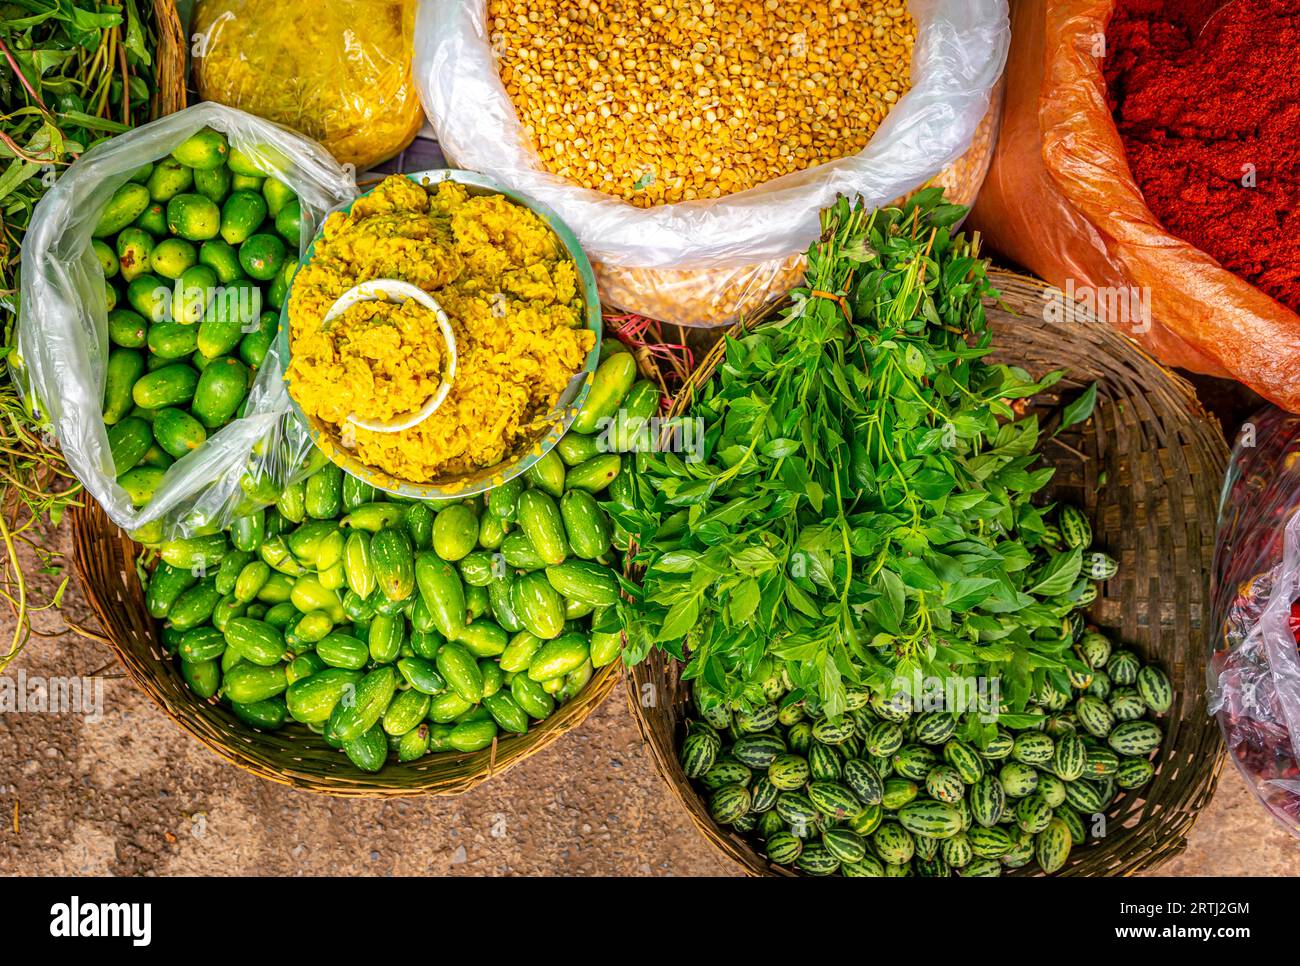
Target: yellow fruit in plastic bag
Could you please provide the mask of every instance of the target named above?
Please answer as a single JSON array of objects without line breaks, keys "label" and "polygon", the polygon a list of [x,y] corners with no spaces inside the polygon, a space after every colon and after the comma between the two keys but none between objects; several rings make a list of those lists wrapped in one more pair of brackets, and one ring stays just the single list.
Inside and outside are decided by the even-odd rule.
[{"label": "yellow fruit in plastic bag", "polygon": [[424,121],[411,69],[415,0],[200,0],[195,11],[193,26],[196,87],[202,97],[253,113],[295,129],[321,142],[338,160],[364,170],[400,152],[412,141]]}]

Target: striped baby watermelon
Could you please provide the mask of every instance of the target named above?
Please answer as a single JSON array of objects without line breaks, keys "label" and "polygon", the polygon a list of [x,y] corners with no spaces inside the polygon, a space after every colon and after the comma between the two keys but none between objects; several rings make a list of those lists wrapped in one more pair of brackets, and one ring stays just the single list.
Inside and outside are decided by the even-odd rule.
[{"label": "striped baby watermelon", "polygon": [[959,833],[962,825],[961,814],[954,806],[935,801],[913,801],[900,809],[898,815],[903,828],[915,835],[939,839],[948,838]]},{"label": "striped baby watermelon", "polygon": [[1046,827],[1035,836],[1034,846],[1035,856],[1041,869],[1048,874],[1054,873],[1064,866],[1072,846],[1071,833],[1063,820],[1054,818],[1049,821]]},{"label": "striped baby watermelon", "polygon": [[1158,668],[1150,665],[1140,668],[1136,681],[1138,693],[1142,699],[1153,712],[1162,714],[1168,711],[1173,701],[1172,687],[1168,676]]}]

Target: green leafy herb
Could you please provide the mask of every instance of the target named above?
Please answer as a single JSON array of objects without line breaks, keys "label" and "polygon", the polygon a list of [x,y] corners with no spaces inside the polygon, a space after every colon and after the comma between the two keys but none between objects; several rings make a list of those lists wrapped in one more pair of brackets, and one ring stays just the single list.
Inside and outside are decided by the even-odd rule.
[{"label": "green leafy herb", "polygon": [[7,648],[0,645],[0,671],[27,639],[31,611],[57,605],[61,589],[41,604],[34,599],[19,562],[19,548],[36,553],[44,572],[57,557],[41,549],[34,532],[44,524],[56,525],[67,507],[74,503],[81,492],[17,385],[21,375],[13,349],[21,246],[36,204],[68,164],[96,142],[148,120],[154,88],[155,27],[151,4],[142,13],[135,0],[10,0],[0,7],[0,312],[4,343],[0,347],[0,480],[5,492],[0,507],[0,545],[4,558],[0,595],[16,615],[14,636]]},{"label": "green leafy herb", "polygon": [[823,235],[808,253],[807,278],[779,319],[725,345],[725,357],[689,413],[703,422],[704,459],[692,463],[673,453],[639,454],[632,507],[611,510],[636,543],[644,577],[630,627],[633,658],[656,646],[688,662],[683,675],[736,707],[763,702],[763,682],[776,675],[801,691],[828,716],[844,712],[849,690],[885,691],[916,675],[997,674],[1012,712],[1022,710],[1033,687],[1080,664],[1073,654],[1069,616],[1077,607],[1081,553],[1055,546],[1038,495],[1053,473],[1038,463],[1039,425],[1016,404],[1060,380],[1059,371],[1036,380],[1020,368],[985,361],[991,346],[983,302],[995,295],[974,242],[950,230],[962,213],[935,189],[920,192],[904,208],[869,212],[842,199],[823,214]]},{"label": "green leafy herb", "polygon": [[1091,416],[1096,406],[1098,385],[1094,381],[1074,400],[1063,409],[1061,424],[1056,433],[1070,426],[1086,422]]}]

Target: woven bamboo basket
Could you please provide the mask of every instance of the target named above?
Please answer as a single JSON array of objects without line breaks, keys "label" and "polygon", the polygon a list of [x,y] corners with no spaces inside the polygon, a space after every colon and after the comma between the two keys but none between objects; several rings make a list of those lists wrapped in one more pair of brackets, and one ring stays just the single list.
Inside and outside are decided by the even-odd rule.
[{"label": "woven bamboo basket", "polygon": [[[1068,313],[1060,293],[1031,278],[995,270],[991,281],[1002,293],[1001,305],[989,308],[997,361],[1019,364],[1037,377],[1057,368],[1069,371],[1063,382],[1034,400],[1047,438],[1060,421],[1049,416],[1093,380],[1099,381],[1097,410],[1085,425],[1069,427],[1044,448],[1045,459],[1057,469],[1046,495],[1082,506],[1093,524],[1096,544],[1120,561],[1119,575],[1106,583],[1088,613],[1089,621],[1168,670],[1175,689],[1174,705],[1161,722],[1165,735],[1154,781],[1138,793],[1123,793],[1108,813],[1104,837],[1074,849],[1061,875],[1128,875],[1155,868],[1182,851],[1198,812],[1213,794],[1224,760],[1220,731],[1206,710],[1204,643],[1217,502],[1229,452],[1217,424],[1202,409],[1190,385],[1105,324],[1071,306]],[[657,652],[629,672],[628,701],[659,770],[703,836],[750,875],[793,875],[791,870],[771,864],[746,837],[717,825],[680,766],[677,750],[688,719],[694,715],[689,683],[680,679],[680,664]],[[693,388],[711,377],[722,357],[721,344],[707,355],[673,404],[673,415],[687,410]],[[1033,864],[1010,874],[1036,874]]]},{"label": "woven bamboo basket", "polygon": [[157,67],[155,81],[155,91],[151,108],[155,118],[176,112],[186,107],[187,73],[187,45],[184,28],[175,0],[153,0],[152,7],[154,15],[157,40]]},{"label": "woven bamboo basket", "polygon": [[[96,637],[112,649],[130,677],[171,719],[223,759],[259,777],[300,789],[347,797],[461,794],[502,773],[547,746],[583,721],[610,693],[620,676],[618,661],[599,670],[580,693],[524,735],[501,738],[480,752],[434,754],[405,764],[390,760],[378,774],[362,773],[348,758],[302,725],[290,724],[276,732],[262,732],[243,723],[215,699],[200,701],[182,680],[177,663],[165,654],[155,621],[145,609],[143,589],[134,565],[140,548],[112,523],[94,500],[72,511],[72,562],[88,604],[102,630]],[[643,347],[633,350],[643,375],[665,386],[654,356]]]}]

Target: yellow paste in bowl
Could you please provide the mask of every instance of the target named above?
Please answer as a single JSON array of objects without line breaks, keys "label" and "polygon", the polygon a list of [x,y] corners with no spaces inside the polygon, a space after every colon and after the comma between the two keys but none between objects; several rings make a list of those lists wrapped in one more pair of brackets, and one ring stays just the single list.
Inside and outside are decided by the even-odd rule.
[{"label": "yellow paste in bowl", "polygon": [[[595,334],[586,328],[576,266],[541,217],[499,195],[471,196],[463,186],[447,180],[429,191],[404,176],[391,176],[355,203],[350,213],[329,215],[310,261],[295,276],[289,303],[291,361],[287,375],[290,393],[307,415],[320,421],[338,444],[347,446],[361,462],[399,479],[420,483],[431,482],[496,464],[533,440],[536,421],[549,411],[594,344]],[[372,309],[371,324],[405,331],[404,326],[430,326],[418,359],[401,359],[409,348],[406,334],[364,335],[361,313],[340,330],[341,315],[327,332],[320,324],[336,299],[359,282],[377,278],[401,279],[427,291],[444,308],[457,341],[457,371],[448,397],[434,414],[418,426],[392,434],[369,431],[344,423],[349,412],[380,414],[386,405],[398,413],[416,409],[437,385],[443,345],[433,316],[422,309],[404,314],[397,305]]]},{"label": "yellow paste in bowl", "polygon": [[301,345],[303,356],[297,370],[295,394],[316,400],[314,415],[331,424],[342,424],[350,414],[367,421],[387,421],[418,410],[438,390],[444,370],[444,341],[434,312],[412,300],[398,304],[380,300],[356,303],[335,317],[317,338],[303,338]]}]

